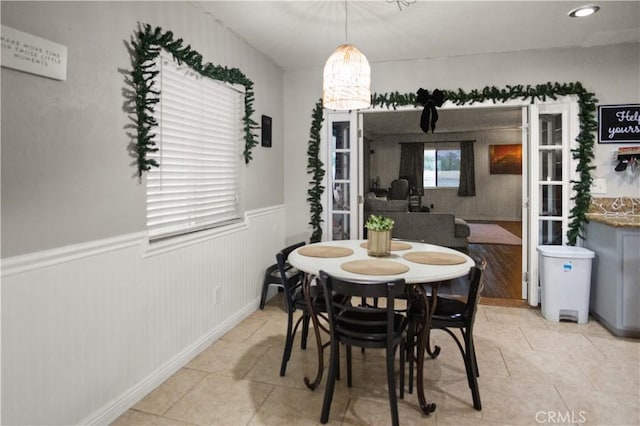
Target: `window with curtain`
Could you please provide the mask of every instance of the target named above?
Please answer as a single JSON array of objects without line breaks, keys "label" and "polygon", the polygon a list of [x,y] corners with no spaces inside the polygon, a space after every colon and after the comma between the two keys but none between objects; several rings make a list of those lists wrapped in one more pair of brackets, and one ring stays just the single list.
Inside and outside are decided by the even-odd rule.
[{"label": "window with curtain", "polygon": [[157,239],[196,231],[240,221],[243,213],[241,200],[242,156],[243,137],[242,130],[242,119],[244,111],[244,87],[227,84],[202,76],[188,66],[179,64],[167,53],[163,51],[157,61],[159,73],[156,77],[155,88],[160,91],[160,98],[155,110],[155,117],[158,122],[156,133],[157,152],[152,156],[161,166],[151,169],[147,176],[147,227],[150,239]]}]

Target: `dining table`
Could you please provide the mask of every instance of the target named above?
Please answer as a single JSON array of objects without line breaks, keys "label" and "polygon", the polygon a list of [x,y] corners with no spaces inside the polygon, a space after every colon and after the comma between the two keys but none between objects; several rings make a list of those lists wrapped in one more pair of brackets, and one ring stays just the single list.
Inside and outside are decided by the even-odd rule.
[{"label": "dining table", "polygon": [[[318,368],[315,380],[304,377],[305,385],[314,390],[321,381],[323,369],[323,344],[320,330],[328,331],[326,324],[321,323],[313,307],[310,288],[321,270],[340,279],[361,283],[389,282],[398,279],[404,279],[410,296],[421,302],[423,310],[414,320],[418,321],[417,342],[415,355],[416,367],[416,385],[418,400],[421,410],[426,414],[432,413],[436,407],[435,403],[426,401],[424,390],[424,366],[426,346],[428,342],[431,324],[431,317],[435,307],[439,285],[444,281],[467,275],[476,262],[466,254],[456,250],[436,245],[419,242],[400,240],[392,240],[388,255],[380,257],[368,255],[367,240],[337,240],[319,242],[302,246],[290,253],[288,260],[291,265],[305,273],[303,291],[313,325],[318,351]],[[410,309],[406,314],[411,315]]]}]

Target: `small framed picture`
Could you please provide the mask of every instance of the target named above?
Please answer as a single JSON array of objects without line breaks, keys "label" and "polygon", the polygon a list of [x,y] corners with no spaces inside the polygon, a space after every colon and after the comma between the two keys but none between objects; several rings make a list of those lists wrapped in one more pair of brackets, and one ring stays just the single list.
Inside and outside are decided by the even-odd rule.
[{"label": "small framed picture", "polygon": [[261,126],[261,131],[262,143],[261,143],[263,147],[272,147],[272,118],[266,115],[262,115]]}]

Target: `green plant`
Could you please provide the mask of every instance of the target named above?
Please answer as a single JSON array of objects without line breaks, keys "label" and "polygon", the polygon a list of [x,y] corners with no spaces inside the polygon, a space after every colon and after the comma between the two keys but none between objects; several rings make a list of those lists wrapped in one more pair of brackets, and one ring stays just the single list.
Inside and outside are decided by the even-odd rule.
[{"label": "green plant", "polygon": [[365,225],[368,230],[375,231],[388,231],[392,229],[394,224],[394,220],[390,218],[382,216],[374,215],[370,215]]}]

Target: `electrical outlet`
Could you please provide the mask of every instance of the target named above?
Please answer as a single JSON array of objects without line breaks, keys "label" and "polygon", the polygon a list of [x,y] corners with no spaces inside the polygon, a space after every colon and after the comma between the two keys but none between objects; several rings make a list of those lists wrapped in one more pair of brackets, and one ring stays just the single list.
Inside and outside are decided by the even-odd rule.
[{"label": "electrical outlet", "polygon": [[221,303],[221,286],[217,286],[214,290],[214,297],[213,304],[215,304],[216,305]]},{"label": "electrical outlet", "polygon": [[602,178],[594,178],[591,187],[591,193],[596,194],[606,194],[607,192],[607,184],[606,179]]}]

